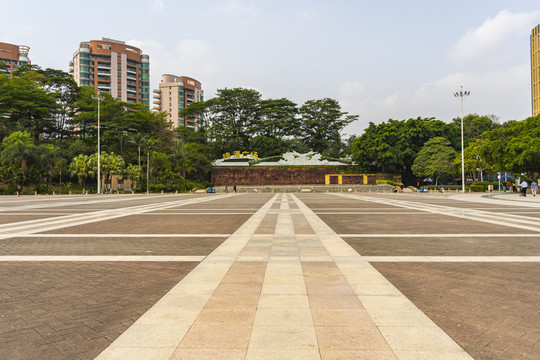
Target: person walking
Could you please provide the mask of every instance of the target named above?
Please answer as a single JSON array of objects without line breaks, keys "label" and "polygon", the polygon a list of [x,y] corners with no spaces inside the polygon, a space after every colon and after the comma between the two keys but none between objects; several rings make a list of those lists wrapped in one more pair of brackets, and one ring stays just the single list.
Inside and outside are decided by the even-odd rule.
[{"label": "person walking", "polygon": [[507,186],[506,180],[505,182],[504,180],[502,184],[503,188],[503,192],[506,192]]},{"label": "person walking", "polygon": [[237,192],[237,188],[235,184],[233,187],[234,192],[236,193]]},{"label": "person walking", "polygon": [[527,191],[528,185],[527,181],[523,180],[524,181],[520,184],[521,190],[521,196],[526,197],[526,193]]},{"label": "person walking", "polygon": [[535,196],[537,192],[538,184],[536,180],[533,180],[532,184],[531,185],[533,197],[535,197]]},{"label": "person walking", "polygon": [[17,196],[22,196],[22,185],[19,184],[17,187]]}]

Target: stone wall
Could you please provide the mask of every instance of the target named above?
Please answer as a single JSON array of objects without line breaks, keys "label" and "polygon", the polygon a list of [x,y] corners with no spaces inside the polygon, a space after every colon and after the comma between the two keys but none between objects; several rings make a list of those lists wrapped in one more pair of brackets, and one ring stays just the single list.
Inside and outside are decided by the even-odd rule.
[{"label": "stone wall", "polygon": [[345,168],[343,167],[334,167],[330,166],[324,167],[311,166],[309,167],[214,167],[211,173],[212,183],[216,186],[220,186],[225,185],[229,186],[238,185],[308,185],[325,184],[325,174],[337,174]]}]

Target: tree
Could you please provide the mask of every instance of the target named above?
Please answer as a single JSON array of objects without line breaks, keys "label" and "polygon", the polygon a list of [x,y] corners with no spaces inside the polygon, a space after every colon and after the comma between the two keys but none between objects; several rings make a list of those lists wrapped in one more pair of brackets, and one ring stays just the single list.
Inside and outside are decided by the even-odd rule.
[{"label": "tree", "polygon": [[2,144],[2,153],[1,151],[2,162],[8,164],[18,164],[25,173],[27,172],[31,161],[37,160],[38,156],[38,150],[29,133],[18,131],[3,139]]},{"label": "tree", "polygon": [[138,184],[142,177],[142,168],[138,165],[128,164],[127,168],[125,173],[127,178],[132,182],[132,189],[136,188]]},{"label": "tree", "polygon": [[289,137],[300,135],[300,127],[301,129],[300,119],[296,116],[298,113],[297,105],[293,102],[284,98],[279,99],[269,99],[260,101],[259,110],[259,120],[254,123],[252,129],[253,133],[268,138],[283,140]]},{"label": "tree", "polygon": [[400,173],[405,184],[415,184],[416,178],[411,168],[418,153],[429,139],[440,136],[445,137],[453,133],[451,126],[441,121],[430,118],[419,118],[399,121],[391,119],[378,125],[371,123],[361,136],[356,139],[352,146],[352,158],[359,165],[360,171],[390,173]]},{"label": "tree", "polygon": [[331,156],[338,156],[343,147],[340,132],[347,125],[359,117],[356,115],[349,115],[345,112],[342,112],[339,103],[333,99],[326,98],[321,100],[311,100],[307,101],[301,106],[299,110],[301,129],[301,137],[304,143],[308,145],[312,151]]},{"label": "tree", "polygon": [[[464,154],[465,172],[471,173],[473,179],[479,179],[478,173],[484,170],[493,170],[493,168],[484,158],[482,150],[488,141],[485,139],[477,139],[476,141],[470,142],[464,150]],[[459,171],[461,171],[461,155],[459,154],[454,160],[454,164]]]},{"label": "tree", "polygon": [[57,128],[55,122],[52,117],[53,110],[56,108],[55,97],[42,88],[35,78],[33,73],[28,73],[19,77],[15,76],[10,80],[9,91],[11,96],[7,104],[7,109],[9,113],[7,120],[8,127],[12,130],[21,128],[30,133],[33,138],[37,140],[40,135],[54,136],[57,132]]},{"label": "tree", "polygon": [[528,118],[522,121],[508,121],[501,126],[484,133],[482,137],[483,141],[478,150],[482,158],[490,165],[494,168],[505,171],[509,171],[517,173],[536,172],[540,171],[540,132],[540,116]]},{"label": "tree", "polygon": [[435,183],[437,186],[439,177],[444,174],[451,174],[453,171],[453,162],[456,157],[456,151],[451,146],[450,142],[446,139],[442,137],[436,137],[426,142],[416,157],[412,166],[412,170],[415,175],[421,177],[433,176],[435,179]]},{"label": "tree", "polygon": [[[111,191],[111,175],[117,175],[122,174],[125,169],[125,163],[122,157],[113,153],[108,153],[102,150],[100,157],[100,176],[104,179],[105,185],[109,187],[109,191]],[[90,160],[91,163],[96,165],[94,172],[97,172],[97,153],[91,155]],[[102,178],[97,180],[101,182]]]},{"label": "tree", "polygon": [[41,164],[44,166],[47,172],[47,190],[48,190],[51,182],[55,165],[63,158],[63,150],[57,146],[53,144],[42,144],[38,147],[38,151]]},{"label": "tree", "polygon": [[69,170],[72,176],[76,176],[78,178],[79,182],[83,187],[83,193],[87,192],[86,191],[86,179],[89,177],[93,177],[96,175],[96,171],[97,165],[89,155],[80,154],[73,159],[69,166]]},{"label": "tree", "polygon": [[[482,116],[475,114],[470,114],[465,116],[464,117],[463,121],[464,143],[464,147],[467,147],[469,143],[479,139],[484,132],[492,130],[501,126],[490,117],[486,116]],[[453,127],[456,134],[456,139],[461,137],[461,118],[455,118],[452,122]],[[457,144],[453,143],[454,147],[457,148]]]}]

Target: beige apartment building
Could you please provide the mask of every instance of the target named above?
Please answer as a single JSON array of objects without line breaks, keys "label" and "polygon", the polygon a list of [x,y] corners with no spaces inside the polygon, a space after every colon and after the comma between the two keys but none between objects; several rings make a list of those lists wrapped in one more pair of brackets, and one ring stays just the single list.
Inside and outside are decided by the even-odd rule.
[{"label": "beige apartment building", "polygon": [[130,103],[144,103],[150,106],[149,56],[142,53],[141,49],[126,44],[125,42],[106,38],[99,39],[80,43],[79,49],[74,53],[69,70],[78,85],[84,85],[93,87],[101,92],[107,92],[119,100]]},{"label": "beige apartment building", "polygon": [[6,43],[0,42],[0,61],[4,63],[8,67],[8,71],[10,75],[16,70],[19,66],[31,63],[28,57],[30,47],[23,45],[17,45]]},{"label": "beige apartment building", "polygon": [[540,114],[540,23],[532,30],[530,39],[531,41],[531,73],[532,95],[532,115],[535,116]]},{"label": "beige apartment building", "polygon": [[204,95],[200,82],[192,78],[183,76],[177,76],[168,74],[164,74],[159,85],[159,89],[154,90],[154,103],[153,110],[160,112],[167,112],[169,120],[174,128],[181,126],[197,129],[199,125],[198,119],[179,116],[179,112],[193,102],[203,101]]}]

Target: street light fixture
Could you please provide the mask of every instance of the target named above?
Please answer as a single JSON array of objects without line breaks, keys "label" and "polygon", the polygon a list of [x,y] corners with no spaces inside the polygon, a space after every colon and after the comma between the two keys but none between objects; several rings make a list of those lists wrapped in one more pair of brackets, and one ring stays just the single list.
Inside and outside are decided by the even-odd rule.
[{"label": "street light fixture", "polygon": [[455,97],[459,97],[461,102],[461,155],[462,177],[462,192],[465,193],[465,181],[464,160],[464,140],[463,119],[464,117],[463,112],[463,98],[470,95],[470,91],[465,91],[463,90],[463,86],[461,86],[461,90],[455,93],[454,94]]},{"label": "street light fixture", "polygon": [[92,94],[92,98],[96,100],[98,104],[98,116],[97,135],[98,139],[97,160],[97,193],[101,195],[101,182],[100,161],[100,104],[104,99],[104,97],[98,91],[97,94],[93,95]]}]

